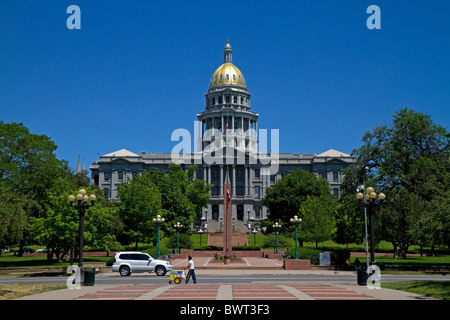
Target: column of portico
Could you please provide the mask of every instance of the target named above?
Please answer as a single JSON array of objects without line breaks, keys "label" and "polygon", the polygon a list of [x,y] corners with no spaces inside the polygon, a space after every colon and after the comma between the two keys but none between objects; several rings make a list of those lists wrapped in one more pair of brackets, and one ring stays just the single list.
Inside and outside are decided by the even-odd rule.
[{"label": "column of portico", "polygon": [[248,194],[248,166],[245,166],[244,172],[245,178],[244,195],[245,196],[249,195]]},{"label": "column of portico", "polygon": [[223,175],[223,165],[220,165],[220,195],[223,195],[224,190],[223,189],[224,182]]},{"label": "column of portico", "polygon": [[232,194],[233,196],[236,195],[236,167],[234,164],[232,167],[232,176],[233,174],[232,181]]},{"label": "column of portico", "polygon": [[254,170],[250,165],[249,170],[249,195],[254,196],[254,189],[253,182]]},{"label": "column of portico", "polygon": [[263,173],[263,171],[261,168],[260,172],[260,176],[262,180],[262,187],[261,194],[261,198],[264,197],[265,193],[266,185],[266,177]]},{"label": "column of portico", "polygon": [[[208,166],[208,174],[207,183],[210,184],[211,182],[211,166]],[[212,194],[212,190],[210,190],[209,193]]]}]

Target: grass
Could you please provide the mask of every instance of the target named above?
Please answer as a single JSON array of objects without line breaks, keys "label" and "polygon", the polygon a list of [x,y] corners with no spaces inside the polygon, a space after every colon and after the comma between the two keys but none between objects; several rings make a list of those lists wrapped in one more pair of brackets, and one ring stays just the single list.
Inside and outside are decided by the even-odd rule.
[{"label": "grass", "polygon": [[442,300],[450,300],[450,281],[427,281],[419,280],[417,281],[388,282],[380,284],[382,287],[392,289],[404,291],[419,294],[425,296],[434,298]]},{"label": "grass", "polygon": [[60,289],[67,288],[65,284],[38,283],[7,283],[2,285],[0,289],[0,300],[6,300],[15,299],[24,296]]},{"label": "grass", "polygon": [[[428,256],[424,255],[424,257],[408,255],[406,259],[400,258],[394,259],[391,253],[386,257],[377,257],[376,260],[379,265],[398,267],[405,267],[405,271],[410,267],[416,268],[447,267],[450,265],[450,255],[442,254],[444,251],[436,250],[441,252],[435,256]],[[45,257],[33,257],[33,255],[29,255],[22,257],[13,256],[13,251],[18,248],[11,248],[11,253],[2,254],[0,258],[0,267],[66,267],[70,264],[68,262],[58,263],[54,260],[52,263],[47,262]],[[331,251],[334,249],[347,249],[347,245],[340,245],[330,240],[318,243],[318,249],[326,251]],[[208,241],[207,234],[191,234],[194,249],[200,248],[200,235],[202,248],[206,246]],[[265,235],[261,234],[247,234],[248,241],[248,245],[253,247],[255,243],[257,247],[261,247],[264,241]],[[155,257],[157,256],[156,247],[151,244],[139,244],[138,251],[146,252]],[[392,252],[393,247],[390,242],[382,241],[377,248],[376,252]],[[161,238],[160,256],[171,254],[171,249],[167,248],[168,238]],[[85,256],[83,261],[88,262],[105,262],[113,258],[111,257],[93,257]],[[364,252],[364,244],[348,244],[348,250],[353,251]],[[316,242],[304,242],[303,248],[316,248]],[[293,238],[287,238],[291,250],[296,246]],[[411,252],[417,252],[418,247],[410,246]],[[123,247],[117,250],[134,250],[134,248]],[[365,256],[359,258],[362,264],[365,264]],[[28,246],[38,250],[43,246]],[[275,250],[275,248],[264,248],[268,250]],[[287,248],[279,247],[279,251]],[[355,257],[350,259],[354,261]]]}]

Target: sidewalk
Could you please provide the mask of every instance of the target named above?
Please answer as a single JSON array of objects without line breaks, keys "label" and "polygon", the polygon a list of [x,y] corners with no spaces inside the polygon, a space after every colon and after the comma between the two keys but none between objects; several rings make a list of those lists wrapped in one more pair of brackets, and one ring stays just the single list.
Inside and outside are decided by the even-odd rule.
[{"label": "sidewalk", "polygon": [[[370,289],[365,286],[356,285],[356,274],[348,271],[313,270],[283,270],[281,261],[261,258],[245,258],[244,262],[227,265],[220,263],[211,263],[210,258],[195,257],[196,272],[199,283],[195,285],[191,282],[187,284],[159,284],[129,285],[113,284],[109,285],[97,284],[93,286],[83,286],[79,289],[65,289],[53,291],[23,297],[16,300],[190,300],[289,300],[434,300],[430,298],[411,293],[383,288],[379,289]],[[272,275],[305,274],[319,275],[324,274],[333,275],[342,273],[355,275],[355,282],[329,281],[314,282],[310,281],[283,281],[219,284],[201,284],[201,275],[228,275],[263,274]],[[186,259],[172,260],[174,270],[183,269],[188,264]],[[103,275],[115,276],[119,277],[117,273],[107,272],[102,272]],[[137,274],[132,277],[149,276],[144,274]]]}]

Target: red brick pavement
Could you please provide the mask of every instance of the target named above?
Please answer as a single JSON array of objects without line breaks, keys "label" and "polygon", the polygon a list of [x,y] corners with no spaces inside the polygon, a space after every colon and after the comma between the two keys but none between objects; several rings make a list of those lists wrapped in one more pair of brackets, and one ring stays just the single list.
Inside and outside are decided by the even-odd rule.
[{"label": "red brick pavement", "polygon": [[173,287],[161,294],[151,300],[210,300],[216,300],[217,295],[218,291],[219,285],[198,285],[193,286],[180,284]]},{"label": "red brick pavement", "polygon": [[[216,300],[220,286],[219,284],[199,284],[195,285],[191,284],[172,285],[171,286],[157,284],[153,285],[135,285],[115,287],[102,290],[82,296],[76,299],[85,300],[130,300],[141,299],[164,300]],[[297,300],[298,298],[283,288],[275,284],[231,284],[233,300]],[[375,298],[348,289],[335,286],[325,285],[312,285],[290,284],[288,286],[300,291],[315,300],[375,300]],[[147,296],[143,296],[150,293],[154,295]]]},{"label": "red brick pavement", "polygon": [[322,285],[293,285],[292,287],[296,288],[304,293],[317,300],[376,300],[375,298],[343,288],[336,287],[332,286]]},{"label": "red brick pavement", "polygon": [[275,285],[266,284],[268,285],[233,285],[233,296],[234,300],[296,300],[296,298],[283,289]]}]

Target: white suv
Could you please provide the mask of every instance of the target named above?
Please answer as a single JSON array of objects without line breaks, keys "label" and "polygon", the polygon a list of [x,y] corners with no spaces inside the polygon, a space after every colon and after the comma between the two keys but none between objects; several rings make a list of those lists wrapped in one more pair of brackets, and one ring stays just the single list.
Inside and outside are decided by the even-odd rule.
[{"label": "white suv", "polygon": [[121,276],[128,276],[132,273],[145,272],[155,272],[159,276],[163,276],[169,271],[173,269],[173,267],[169,261],[159,260],[154,259],[149,255],[145,253],[137,252],[118,252],[115,256],[113,262],[112,268],[112,272],[119,272]]}]

